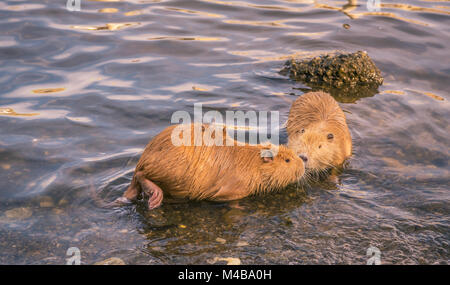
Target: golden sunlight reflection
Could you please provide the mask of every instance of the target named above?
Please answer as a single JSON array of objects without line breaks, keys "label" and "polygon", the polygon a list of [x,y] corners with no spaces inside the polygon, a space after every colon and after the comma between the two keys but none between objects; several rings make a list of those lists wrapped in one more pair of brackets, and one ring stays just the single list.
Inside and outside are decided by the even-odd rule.
[{"label": "golden sunlight reflection", "polygon": [[[216,4],[221,5],[231,6],[246,7],[261,9],[276,10],[283,10],[297,12],[303,10],[299,8],[289,7],[280,6],[268,5],[255,4],[246,2],[238,1],[232,1],[234,2],[229,1],[209,0],[200,0],[203,2],[207,2]],[[311,4],[311,1],[306,2]]]},{"label": "golden sunlight reflection", "polygon": [[409,5],[405,4],[387,3],[382,3],[380,4],[382,8],[393,8],[408,11],[415,11],[433,13],[440,13],[450,15],[450,12],[444,11],[439,9],[422,7]]},{"label": "golden sunlight reflection", "polygon": [[430,92],[423,92],[423,94],[427,96],[436,100],[443,101],[444,101],[444,98],[440,96]]},{"label": "golden sunlight reflection", "polygon": [[194,90],[197,91],[211,91],[217,88],[217,86],[201,84],[196,84],[188,82],[189,83],[184,83],[179,85],[163,87],[164,88],[160,88],[160,90],[165,90],[173,92],[181,92]]},{"label": "golden sunlight reflection", "polygon": [[[352,19],[357,19],[364,16],[378,16],[387,17],[395,19],[402,21],[420,25],[425,26],[429,26],[429,24],[424,22],[400,16],[396,14],[391,12],[379,11],[357,12],[353,12],[358,6],[357,0],[349,0],[346,4],[341,7],[337,7],[325,4],[315,2],[315,8],[319,8],[323,9],[339,11],[347,16]],[[409,5],[405,4],[385,3],[381,3],[380,8],[398,9],[404,11],[411,11],[428,12],[445,14],[449,14],[450,12],[433,8],[428,8]]]},{"label": "golden sunlight reflection", "polygon": [[66,116],[65,118],[71,121],[79,123],[89,123],[93,121],[90,118],[86,117],[78,117]]},{"label": "golden sunlight reflection", "polygon": [[119,10],[116,8],[104,8],[99,10],[98,11],[98,12],[103,13],[117,13]]},{"label": "golden sunlight reflection", "polygon": [[19,113],[15,112],[12,108],[1,108],[0,106],[0,116],[26,116],[24,117],[31,116],[35,116],[40,114],[38,113]]},{"label": "golden sunlight reflection", "polygon": [[200,11],[196,11],[192,10],[179,8],[173,7],[164,7],[164,9],[168,10],[182,13],[186,14],[190,14],[204,16],[215,18],[221,18],[225,17],[225,16],[218,14],[209,13]]},{"label": "golden sunlight reflection", "polygon": [[397,90],[383,90],[385,91],[381,91],[380,94],[390,94],[401,95],[405,95],[405,92]]},{"label": "golden sunlight reflection", "polygon": [[170,40],[189,41],[227,41],[229,40],[225,38],[207,37],[184,37],[166,36],[161,36],[157,37],[152,37],[147,39],[150,40]]},{"label": "golden sunlight reflection", "polygon": [[33,93],[40,94],[52,93],[61,92],[65,90],[67,88],[45,88],[43,89],[38,89],[32,90]]},{"label": "golden sunlight reflection", "polygon": [[247,81],[245,80],[241,77],[241,74],[237,73],[231,73],[227,74],[215,74],[214,77],[220,78],[227,79],[228,82],[243,82]]},{"label": "golden sunlight reflection", "polygon": [[420,0],[423,2],[450,2],[450,0]]},{"label": "golden sunlight reflection", "polygon": [[142,11],[138,10],[132,10],[134,11],[125,12],[124,15],[127,16],[134,16],[142,14]]},{"label": "golden sunlight reflection", "polygon": [[2,0],[2,2],[0,2],[0,10],[4,10],[3,9],[7,10],[20,11],[24,11],[35,10],[40,9],[45,7],[45,5],[41,4],[31,4],[13,5],[8,5],[6,2],[5,4]]},{"label": "golden sunlight reflection", "polygon": [[[415,94],[425,95],[426,96],[435,100],[440,101],[445,101],[446,105],[447,104],[449,103],[442,97],[434,93],[428,91],[416,90],[410,89],[408,89],[406,90]],[[419,101],[415,100],[416,101],[413,101],[415,105],[419,104]],[[420,101],[420,104],[424,104],[424,102],[422,101]],[[411,105],[411,100],[410,103]]]},{"label": "golden sunlight reflection", "polygon": [[437,6],[433,6],[440,9],[449,10],[450,10],[450,6],[445,6],[435,5]]},{"label": "golden sunlight reflection", "polygon": [[126,27],[137,26],[135,25],[140,25],[140,23],[134,22],[131,22],[127,23],[108,23],[104,25],[100,26],[71,26],[71,28],[81,30],[107,30],[114,31],[122,29]]},{"label": "golden sunlight reflection", "polygon": [[[21,98],[60,97],[65,97],[73,95],[75,93],[81,93],[86,92],[92,88],[95,88],[97,83],[101,80],[108,80],[110,77],[101,74],[101,71],[97,69],[92,69],[94,70],[70,71],[66,72],[62,70],[56,70],[48,71],[49,74],[53,74],[56,76],[60,76],[64,75],[68,80],[65,82],[66,88],[44,88],[42,89],[40,84],[37,84],[30,87],[28,85],[19,87],[16,89],[1,95],[5,98]],[[70,76],[66,75],[70,72]],[[33,90],[33,93],[29,90]]]},{"label": "golden sunlight reflection", "polygon": [[325,36],[330,33],[332,32],[328,31],[324,31],[322,32],[298,32],[288,33],[285,35],[298,36],[307,37],[312,39],[317,38],[319,38]]},{"label": "golden sunlight reflection", "polygon": [[208,89],[195,86],[192,86],[192,90],[197,91],[208,91]]},{"label": "golden sunlight reflection", "polygon": [[69,112],[67,110],[51,109],[40,109],[38,114],[34,109],[34,104],[29,102],[21,102],[23,103],[12,104],[6,107],[0,107],[0,116],[4,116],[19,117],[30,119],[51,119],[62,118],[66,116]]},{"label": "golden sunlight reflection", "polygon": [[271,95],[274,95],[280,98],[284,101],[290,105],[291,103],[292,105],[293,99],[290,99],[290,97],[288,93],[278,92],[272,92]]},{"label": "golden sunlight reflection", "polygon": [[283,28],[294,28],[296,27],[284,24],[287,20],[267,21],[258,21],[240,20],[225,20],[222,22],[229,24],[249,25],[254,26],[276,27]]},{"label": "golden sunlight reflection", "polygon": [[313,52],[309,51],[301,51],[290,54],[280,54],[272,52],[261,50],[249,50],[245,51],[229,51],[230,54],[238,56],[242,56],[250,58],[259,62],[275,61],[286,60],[294,58],[302,58],[309,57],[318,56],[324,53],[332,54],[338,51],[335,50],[323,51],[318,50]]},{"label": "golden sunlight reflection", "polygon": [[149,94],[145,95],[106,95],[106,96],[109,100],[124,101],[139,101],[146,100],[165,101],[172,100],[174,96],[170,95],[164,95]]}]

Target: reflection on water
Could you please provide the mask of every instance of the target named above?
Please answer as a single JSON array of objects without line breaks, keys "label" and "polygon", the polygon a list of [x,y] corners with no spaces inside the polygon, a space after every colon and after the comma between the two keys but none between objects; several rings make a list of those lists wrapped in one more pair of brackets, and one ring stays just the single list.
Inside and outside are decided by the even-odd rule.
[{"label": "reflection on water", "polygon": [[[301,0],[269,1],[191,1],[83,0],[81,12],[68,12],[61,1],[0,2],[0,86],[0,263],[64,264],[67,248],[80,248],[83,263],[90,264],[112,257],[122,258],[127,264],[220,263],[266,263],[291,264],[366,263],[366,250],[370,245],[381,249],[383,263],[423,264],[448,263],[449,223],[449,85],[449,1],[381,1],[380,11],[368,11],[366,1]],[[135,165],[148,140],[170,124],[171,113],[178,110],[191,111],[194,103],[202,102],[207,110],[280,111],[281,120],[286,120],[291,101],[311,89],[278,73],[287,59],[338,51],[352,52],[366,50],[383,73],[384,82],[376,94],[352,100],[340,99],[354,139],[354,155],[336,185],[325,181],[290,187],[281,192],[230,203],[195,202],[166,204],[155,211],[147,211],[144,203],[113,209],[103,209],[92,200],[93,193],[108,202],[121,195],[130,182]]]}]

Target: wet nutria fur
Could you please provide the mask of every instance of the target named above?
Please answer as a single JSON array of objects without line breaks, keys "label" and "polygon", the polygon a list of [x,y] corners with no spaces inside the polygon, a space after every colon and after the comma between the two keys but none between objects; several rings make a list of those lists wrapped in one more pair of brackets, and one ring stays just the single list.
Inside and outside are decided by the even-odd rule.
[{"label": "wet nutria fur", "polygon": [[310,92],[301,96],[292,104],[287,122],[288,146],[304,159],[306,170],[319,171],[339,166],[352,154],[352,141],[344,113],[332,96],[323,92]]},{"label": "wet nutria fur", "polygon": [[[277,153],[275,154],[270,150],[273,146],[251,145],[247,144],[240,146],[207,146],[203,144],[194,147],[192,134],[191,146],[174,146],[171,137],[176,126],[170,126],[154,137],[146,147],[137,165],[131,184],[120,200],[124,202],[128,200],[135,200],[142,191],[150,196],[149,203],[149,209],[158,207],[161,203],[164,196],[183,199],[196,200],[229,201],[243,198],[250,195],[283,188],[290,184],[298,181],[304,173],[304,165],[302,160],[291,150],[284,146],[276,147]],[[232,140],[223,128],[223,141]],[[190,126],[193,135],[194,124],[189,125],[177,125],[187,130]],[[208,129],[208,125],[202,125],[202,135]],[[270,157],[262,157],[262,151]],[[183,130],[180,139],[185,134]]]}]

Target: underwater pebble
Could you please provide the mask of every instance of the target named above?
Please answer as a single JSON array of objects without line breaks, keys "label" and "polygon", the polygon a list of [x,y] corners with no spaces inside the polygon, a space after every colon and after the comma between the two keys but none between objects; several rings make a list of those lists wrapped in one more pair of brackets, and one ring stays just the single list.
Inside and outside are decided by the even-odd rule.
[{"label": "underwater pebble", "polygon": [[94,265],[126,265],[126,264],[122,259],[115,257],[110,257],[112,258],[105,259],[105,260],[94,263]]},{"label": "underwater pebble", "polygon": [[250,244],[244,241],[240,241],[238,242],[237,242],[236,246],[240,247],[247,246]]},{"label": "underwater pebble", "polygon": [[219,261],[226,261],[227,263],[227,265],[240,265],[241,263],[240,259],[238,258],[229,257],[225,258],[215,257],[212,263],[215,263]]},{"label": "underwater pebble", "polygon": [[54,207],[54,203],[52,198],[48,196],[45,196],[40,199],[40,203],[39,204],[41,208],[47,208]]},{"label": "underwater pebble", "polygon": [[226,242],[226,240],[222,238],[218,237],[217,239],[216,237],[216,241],[222,244],[225,244]]},{"label": "underwater pebble", "polygon": [[68,200],[67,200],[63,198],[58,202],[59,207],[60,206],[63,206],[68,204]]},{"label": "underwater pebble", "polygon": [[10,219],[26,219],[32,216],[32,211],[30,208],[20,207],[19,208],[15,208],[10,210],[5,211],[5,216]]},{"label": "underwater pebble", "polygon": [[7,164],[2,164],[1,167],[5,170],[9,170],[11,167],[11,165]]},{"label": "underwater pebble", "polygon": [[64,213],[64,210],[63,210],[59,208],[55,208],[52,210],[55,215],[60,215]]},{"label": "underwater pebble", "polygon": [[224,221],[227,223],[233,223],[239,220],[244,216],[244,212],[238,209],[235,208],[230,210],[223,215]]}]

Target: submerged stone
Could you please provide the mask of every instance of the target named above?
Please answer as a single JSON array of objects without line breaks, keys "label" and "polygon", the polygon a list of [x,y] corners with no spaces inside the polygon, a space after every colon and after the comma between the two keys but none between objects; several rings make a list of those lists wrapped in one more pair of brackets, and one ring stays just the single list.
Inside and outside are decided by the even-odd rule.
[{"label": "submerged stone", "polygon": [[54,207],[54,203],[52,198],[48,196],[45,196],[41,198],[39,204],[41,208],[49,208]]},{"label": "submerged stone", "polygon": [[125,262],[121,259],[116,257],[112,257],[105,260],[94,263],[94,265],[125,265]]},{"label": "submerged stone", "polygon": [[313,91],[319,90],[323,90],[332,94],[338,101],[345,102],[354,101],[353,98],[358,98],[372,96],[378,93],[378,88],[383,82],[383,78],[380,71],[365,51],[359,51],[354,53],[340,53],[328,54],[311,58],[297,59],[291,59],[286,62],[284,68],[280,73],[287,75],[294,80],[302,82],[313,89]]},{"label": "submerged stone", "polygon": [[19,220],[26,219],[32,216],[32,211],[30,208],[22,207],[18,207],[20,208],[16,208],[9,210],[5,211],[5,215],[8,219],[12,219]]},{"label": "submerged stone", "polygon": [[226,240],[222,238],[218,237],[217,239],[216,237],[216,241],[222,244],[225,244],[226,242]]},{"label": "submerged stone", "polygon": [[209,263],[214,264],[216,264],[218,262],[226,262],[226,265],[241,265],[241,260],[239,258],[229,257],[215,257],[215,258],[209,261]]}]

